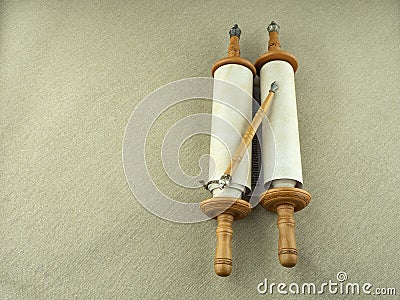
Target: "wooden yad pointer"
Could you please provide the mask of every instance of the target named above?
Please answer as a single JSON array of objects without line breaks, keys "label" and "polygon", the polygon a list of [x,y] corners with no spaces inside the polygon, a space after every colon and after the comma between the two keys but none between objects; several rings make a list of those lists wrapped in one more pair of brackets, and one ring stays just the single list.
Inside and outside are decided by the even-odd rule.
[{"label": "wooden yad pointer", "polygon": [[233,175],[237,169],[248,147],[250,146],[255,134],[263,119],[266,115],[270,106],[270,102],[271,102],[278,88],[276,81],[274,81],[271,85],[268,95],[259,108],[241,141],[232,158],[230,163],[224,173],[221,177],[219,181],[220,187],[222,189],[229,184]]}]

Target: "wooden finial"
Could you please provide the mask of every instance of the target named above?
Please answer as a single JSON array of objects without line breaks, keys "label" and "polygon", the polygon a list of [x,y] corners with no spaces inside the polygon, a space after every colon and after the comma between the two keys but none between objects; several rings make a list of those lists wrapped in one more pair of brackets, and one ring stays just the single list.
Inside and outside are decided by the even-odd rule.
[{"label": "wooden finial", "polygon": [[275,21],[272,21],[267,30],[268,30],[269,34],[268,51],[276,51],[281,50],[280,45],[279,36],[279,32],[280,28],[278,24],[275,23]]},{"label": "wooden finial", "polygon": [[216,231],[217,241],[214,263],[214,270],[217,275],[224,277],[228,276],[232,271],[232,234],[233,236],[232,224],[234,220],[239,220],[247,216],[251,211],[251,205],[245,200],[228,197],[216,197],[202,201],[200,206],[203,212],[208,216],[212,218],[216,218],[218,223]]},{"label": "wooden finial", "polygon": [[311,200],[311,195],[303,189],[285,187],[283,188],[275,188],[265,191],[260,197],[262,206],[266,209],[273,212],[277,212],[278,216],[278,220],[277,223],[279,232],[278,249],[278,255],[281,265],[285,267],[291,267],[295,266],[297,262],[298,254],[295,236],[295,225],[294,212],[298,211],[306,207]]},{"label": "wooden finial", "polygon": [[279,60],[288,62],[293,68],[294,72],[296,72],[298,67],[298,63],[296,57],[290,53],[286,51],[281,50],[281,46],[279,38],[279,33],[280,29],[279,25],[272,21],[270,25],[269,25],[267,29],[269,33],[268,51],[259,57],[254,64],[256,68],[258,76],[261,69],[264,65],[270,61]]},{"label": "wooden finial", "polygon": [[239,37],[235,36],[232,36],[230,39],[230,43],[228,47],[228,57],[240,57],[240,50],[239,41]]},{"label": "wooden finial", "polygon": [[239,43],[241,31],[236,23],[229,32],[230,38],[230,42],[228,48],[228,55],[224,58],[217,61],[212,67],[211,71],[213,76],[216,70],[220,67],[227,64],[237,64],[242,65],[250,69],[255,77],[256,73],[256,70],[253,64],[249,61],[245,59],[240,57],[240,48]]},{"label": "wooden finial", "polygon": [[230,36],[230,43],[228,47],[228,57],[240,57],[240,49],[239,42],[241,31],[236,23],[229,32]]}]

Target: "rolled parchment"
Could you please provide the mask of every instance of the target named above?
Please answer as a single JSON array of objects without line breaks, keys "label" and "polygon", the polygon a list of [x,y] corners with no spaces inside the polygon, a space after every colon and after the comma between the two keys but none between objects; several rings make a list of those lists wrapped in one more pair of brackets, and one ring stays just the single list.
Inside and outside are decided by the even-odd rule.
[{"label": "rolled parchment", "polygon": [[275,60],[266,63],[260,70],[260,77],[261,99],[265,99],[272,81],[277,81],[279,87],[271,104],[268,116],[269,124],[264,122],[262,126],[262,156],[264,181],[265,187],[271,183],[272,187],[296,187],[301,188],[303,183],[298,126],[296,100],[294,76],[294,71],[292,65],[285,61]]},{"label": "rolled parchment", "polygon": [[[211,133],[210,154],[210,165],[215,167],[210,169],[209,176],[210,181],[218,181],[224,173],[243,137],[252,119],[252,106],[253,72],[248,68],[238,64],[227,64],[218,68],[214,73],[214,82]],[[251,148],[248,149],[231,180],[229,186],[221,190],[218,184],[208,186],[214,197],[219,197],[226,196],[236,198],[241,198],[241,195],[246,189],[251,190]]]}]

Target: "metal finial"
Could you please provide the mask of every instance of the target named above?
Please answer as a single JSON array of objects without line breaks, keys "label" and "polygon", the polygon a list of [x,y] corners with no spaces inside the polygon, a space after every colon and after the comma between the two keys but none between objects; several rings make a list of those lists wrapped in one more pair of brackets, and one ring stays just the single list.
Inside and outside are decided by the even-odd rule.
[{"label": "metal finial", "polygon": [[241,32],[240,27],[239,29],[238,24],[234,24],[234,25],[229,32],[230,37],[235,36],[239,37],[240,39]]},{"label": "metal finial", "polygon": [[278,86],[276,82],[275,80],[274,83],[273,81],[270,87],[270,90],[268,90],[275,93],[278,89]]},{"label": "metal finial", "polygon": [[280,30],[280,26],[274,21],[272,21],[268,27],[268,29],[267,27],[268,32],[278,32],[278,34]]}]

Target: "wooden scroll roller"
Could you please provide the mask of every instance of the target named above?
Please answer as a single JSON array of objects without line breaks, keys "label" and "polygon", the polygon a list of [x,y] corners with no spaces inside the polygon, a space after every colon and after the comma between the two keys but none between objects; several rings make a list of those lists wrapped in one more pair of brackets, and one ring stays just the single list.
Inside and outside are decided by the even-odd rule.
[{"label": "wooden scroll roller", "polygon": [[[245,217],[250,213],[251,209],[248,202],[238,199],[215,197],[202,202],[201,208],[205,214],[212,217],[217,216],[218,226],[216,231],[217,239],[217,244],[214,265],[215,272],[221,276],[226,276],[230,274],[232,270],[232,254],[231,245],[233,232],[232,227],[233,221],[241,219]],[[221,179],[221,189],[228,185],[230,179],[236,170],[252,140],[258,128],[266,114],[270,103],[278,87],[275,81],[273,82],[269,93],[266,99],[260,107],[257,112],[248,128],[229,165]]]},{"label": "wooden scroll roller", "polygon": [[[214,197],[203,201],[200,206],[203,212],[211,218],[216,218],[218,223],[216,231],[217,242],[214,263],[214,270],[217,275],[222,276],[228,276],[232,271],[232,237],[233,233],[232,226],[233,221],[241,219],[247,216],[251,211],[251,207],[248,202],[237,197],[221,196],[216,196],[215,190],[223,190],[223,186],[219,186],[218,180],[212,180],[204,186],[213,193]],[[231,68],[237,71],[240,69],[241,74],[245,74],[246,78],[249,82],[250,89],[250,96],[252,92],[253,78],[256,73],[255,67],[251,62],[240,57],[240,53],[239,40],[241,31],[236,24],[230,31],[230,43],[228,49],[228,57],[222,59],[216,62],[212,68],[212,75],[216,78],[216,71],[221,67]],[[234,81],[234,79],[238,80],[237,75],[228,72],[224,74]],[[248,98],[248,110],[251,119],[251,100]],[[218,75],[224,71],[222,68]],[[243,66],[243,68],[238,68],[238,65]]]},{"label": "wooden scroll roller", "polygon": [[[261,204],[265,209],[278,213],[278,220],[277,224],[279,232],[278,249],[278,255],[281,265],[287,267],[292,267],[296,265],[298,258],[298,254],[295,236],[295,225],[294,212],[299,211],[304,208],[310,203],[311,197],[309,193],[294,186],[302,186],[302,182],[300,152],[298,137],[296,102],[294,90],[294,72],[296,72],[298,65],[296,57],[288,52],[281,50],[279,38],[279,26],[273,21],[268,27],[269,35],[268,52],[259,57],[255,63],[255,66],[262,82],[262,76],[274,78],[281,71],[281,76],[287,76],[288,80],[281,85],[276,100],[271,108],[270,119],[275,136],[280,133],[275,131],[271,119],[271,115],[275,112],[275,120],[279,119],[280,123],[276,122],[275,129],[285,131],[281,136],[283,136],[290,132],[291,136],[296,138],[296,142],[293,148],[293,143],[289,142],[297,158],[295,166],[284,166],[284,161],[278,168],[282,173],[270,179],[272,182],[272,188],[263,193],[260,197]],[[286,101],[289,108],[294,110],[295,119],[292,127],[288,128],[282,128],[282,120],[286,120],[282,116],[276,115],[278,110],[285,115],[288,110],[279,110],[277,107]],[[276,150],[282,149],[280,153],[285,152],[289,145],[288,144]],[[284,93],[286,89],[290,89],[291,93]],[[295,174],[287,177],[282,174]],[[291,153],[286,156],[292,158]],[[289,70],[291,66],[294,70]],[[284,117],[288,118],[288,114]],[[285,63],[286,61],[290,66]]]}]

